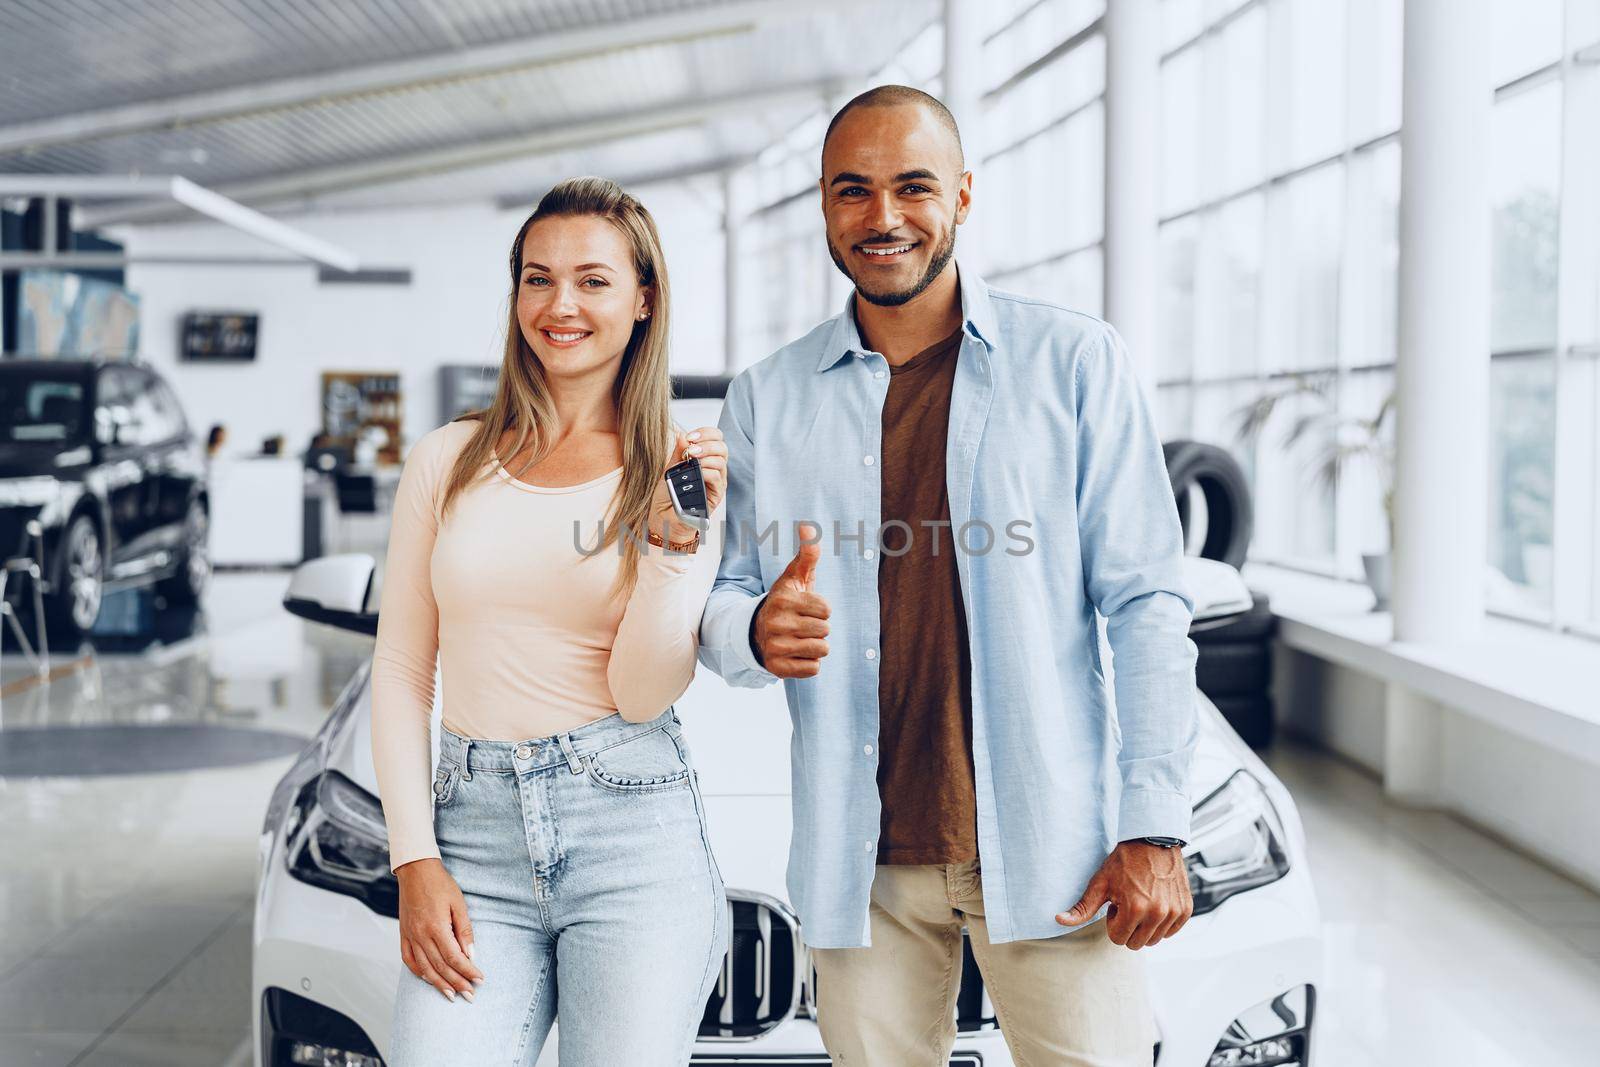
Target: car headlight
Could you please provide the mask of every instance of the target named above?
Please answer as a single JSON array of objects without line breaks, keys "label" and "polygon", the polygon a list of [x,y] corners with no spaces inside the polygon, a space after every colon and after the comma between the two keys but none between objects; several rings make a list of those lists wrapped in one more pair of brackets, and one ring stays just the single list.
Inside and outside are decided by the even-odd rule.
[{"label": "car headlight", "polygon": [[1281,821],[1260,781],[1241,769],[1194,808],[1191,827],[1191,841],[1184,849],[1196,916],[1214,910],[1224,899],[1282,878],[1290,870]]},{"label": "car headlight", "polygon": [[398,917],[398,883],[391,871],[386,828],[379,800],[337,771],[324,771],[301,786],[288,812],[284,833],[286,862],[290,875],[305,883],[357,898],[380,915]]},{"label": "car headlight", "polygon": [[0,506],[23,507],[42,506],[55,500],[59,491],[59,486],[55,479],[48,477],[0,478]]}]

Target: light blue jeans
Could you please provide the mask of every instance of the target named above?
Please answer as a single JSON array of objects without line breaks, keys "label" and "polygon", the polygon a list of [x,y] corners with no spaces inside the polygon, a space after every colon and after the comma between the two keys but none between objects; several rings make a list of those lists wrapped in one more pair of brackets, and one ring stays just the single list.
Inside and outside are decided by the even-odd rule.
[{"label": "light blue jeans", "polygon": [[388,1061],[391,1067],[445,1067],[451,1065],[532,1067],[558,1015],[561,1067],[683,1067],[729,940],[728,910],[722,880],[710,850],[698,784],[678,717],[671,708],[649,723],[628,723],[615,714],[559,736],[516,742],[470,740],[445,729],[434,784],[434,824],[443,863],[462,889],[474,936],[474,961],[485,974],[472,1003],[459,996],[452,1002],[407,969],[402,969]]}]

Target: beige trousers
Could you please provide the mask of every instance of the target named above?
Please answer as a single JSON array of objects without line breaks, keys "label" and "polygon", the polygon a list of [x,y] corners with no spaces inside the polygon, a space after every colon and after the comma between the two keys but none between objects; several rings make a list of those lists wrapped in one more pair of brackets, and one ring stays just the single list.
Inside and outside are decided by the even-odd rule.
[{"label": "beige trousers", "polygon": [[1135,952],[1109,941],[1103,920],[1051,939],[990,944],[983,907],[979,863],[975,861],[956,865],[878,866],[870,894],[871,948],[815,950],[818,1022],[826,1049],[838,1067],[945,1067],[956,1037],[955,1007],[963,962],[961,928],[968,927],[973,953],[1017,1067],[1150,1067],[1156,1035],[1141,961]]}]

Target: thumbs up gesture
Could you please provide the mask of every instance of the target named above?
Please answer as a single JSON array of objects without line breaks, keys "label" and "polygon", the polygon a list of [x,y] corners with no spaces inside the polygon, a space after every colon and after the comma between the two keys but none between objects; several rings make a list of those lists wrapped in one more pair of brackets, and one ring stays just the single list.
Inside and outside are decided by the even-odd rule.
[{"label": "thumbs up gesture", "polygon": [[[821,659],[829,653],[827,645],[829,606],[822,597],[813,592],[816,567],[821,553],[820,546],[803,534],[796,554],[772,586],[754,618],[752,644],[764,667],[779,678],[806,678],[818,675]],[[800,524],[796,529],[805,530],[809,524]]]}]

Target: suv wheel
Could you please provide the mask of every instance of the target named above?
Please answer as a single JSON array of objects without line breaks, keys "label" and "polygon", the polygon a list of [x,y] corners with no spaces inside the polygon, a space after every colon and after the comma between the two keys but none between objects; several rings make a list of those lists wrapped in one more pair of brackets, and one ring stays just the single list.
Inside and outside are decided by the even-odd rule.
[{"label": "suv wheel", "polygon": [[197,500],[190,503],[184,522],[179,562],[176,572],[159,584],[158,590],[171,604],[197,604],[211,576],[208,542],[208,516],[202,504]]},{"label": "suv wheel", "polygon": [[81,514],[72,520],[61,542],[62,559],[57,587],[47,601],[47,609],[57,623],[81,631],[87,631],[92,628],[99,615],[103,595],[104,561],[100,536],[92,516]]}]

